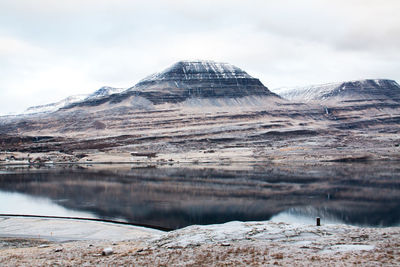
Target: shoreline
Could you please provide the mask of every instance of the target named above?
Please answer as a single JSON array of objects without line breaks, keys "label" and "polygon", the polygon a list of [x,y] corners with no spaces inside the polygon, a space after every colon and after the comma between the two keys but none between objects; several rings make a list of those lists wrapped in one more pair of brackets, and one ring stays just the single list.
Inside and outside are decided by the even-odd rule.
[{"label": "shoreline", "polygon": [[99,222],[115,224],[131,226],[137,227],[141,227],[162,231],[172,231],[173,229],[166,228],[164,227],[151,225],[132,222],[119,221],[115,220],[108,219],[94,218],[79,217],[59,216],[35,215],[23,214],[22,214],[0,214],[0,219],[1,217],[20,218],[28,218],[49,219],[60,219],[65,220],[80,221]]},{"label": "shoreline", "polygon": [[71,161],[67,162],[54,162],[32,163],[20,162],[6,163],[0,162],[0,167],[11,167],[15,166],[20,167],[43,167],[60,166],[77,165],[75,166],[85,165],[89,166],[94,165],[135,165],[148,167],[157,166],[163,167],[174,166],[200,166],[215,165],[213,166],[233,165],[237,164],[240,165],[244,164],[253,165],[258,165],[267,163],[280,165],[301,164],[307,165],[311,164],[315,165],[338,164],[360,164],[372,162],[387,162],[400,163],[400,158],[381,158],[360,160],[349,158],[341,158],[333,160],[323,160],[319,161],[299,160],[291,161],[290,163],[261,160],[238,160],[226,162],[222,162],[217,160],[200,162],[194,161],[165,162],[149,161],[97,161],[77,162]]}]

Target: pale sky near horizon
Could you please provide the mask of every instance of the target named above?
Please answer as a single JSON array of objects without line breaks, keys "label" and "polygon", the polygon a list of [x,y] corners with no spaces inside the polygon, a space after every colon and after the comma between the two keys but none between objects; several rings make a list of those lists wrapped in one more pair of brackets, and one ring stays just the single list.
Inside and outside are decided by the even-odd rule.
[{"label": "pale sky near horizon", "polygon": [[179,60],[203,59],[227,62],[236,65],[259,79],[269,88],[293,86],[370,78],[386,78],[400,81],[400,1],[396,0],[246,0],[142,0],[135,1],[123,0],[68,0],[63,1],[41,0],[0,0],[0,115],[22,112],[28,107],[57,101],[71,95],[89,93],[105,85],[116,87],[130,87],[149,74],[159,71]]}]

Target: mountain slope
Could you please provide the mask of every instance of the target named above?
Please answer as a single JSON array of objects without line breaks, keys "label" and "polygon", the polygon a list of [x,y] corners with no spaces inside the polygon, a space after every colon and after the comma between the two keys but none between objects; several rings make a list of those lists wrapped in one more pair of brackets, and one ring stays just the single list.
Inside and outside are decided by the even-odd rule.
[{"label": "mountain slope", "polygon": [[398,130],[391,127],[400,123],[400,86],[394,80],[378,79],[373,80],[372,79],[361,80],[309,86],[296,88],[289,88],[276,90],[281,96],[289,100],[311,104],[316,104],[321,106],[325,113],[326,118],[333,122],[331,126],[338,129],[374,129],[383,132],[394,132]]},{"label": "mountain slope", "polygon": [[127,89],[125,88],[116,88],[107,86],[103,86],[105,87],[102,87],[91,94],[89,94],[85,100],[89,100],[96,99],[111,95],[120,93],[125,90]]},{"label": "mountain slope", "polygon": [[82,94],[70,96],[60,101],[43,105],[29,107],[23,114],[47,113],[56,111],[63,108],[67,107],[71,105],[85,101],[90,101],[114,94],[119,93],[127,89],[124,88],[116,88],[105,86],[97,90],[91,94]]},{"label": "mountain slope", "polygon": [[291,100],[305,102],[316,101],[339,100],[387,100],[400,101],[400,86],[394,80],[380,79],[367,79],[365,80],[360,80],[326,84],[306,86],[302,87],[277,89],[274,91],[284,98]]},{"label": "mountain slope", "polygon": [[75,103],[83,101],[85,99],[89,96],[85,94],[81,94],[79,95],[70,96],[60,101],[43,105],[29,107],[26,111],[23,112],[23,114],[43,113],[48,112],[53,112],[59,110],[59,109],[72,104]]}]

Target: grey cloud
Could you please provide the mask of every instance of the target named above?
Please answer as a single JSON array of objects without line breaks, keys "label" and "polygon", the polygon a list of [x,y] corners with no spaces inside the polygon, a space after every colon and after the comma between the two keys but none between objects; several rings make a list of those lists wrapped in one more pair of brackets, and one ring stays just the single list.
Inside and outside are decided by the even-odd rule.
[{"label": "grey cloud", "polygon": [[[398,47],[399,37],[400,18],[395,10],[400,10],[400,3],[396,1],[312,1],[284,1],[279,5],[273,5],[271,9],[266,9],[264,18],[261,18],[258,24],[259,31],[267,31],[283,36],[328,44],[337,49],[348,49],[352,50],[363,49],[377,49],[394,48]],[[290,9],[286,4],[290,2]]]},{"label": "grey cloud", "polygon": [[[0,114],[8,111],[4,104],[12,98],[8,92],[13,91],[23,96],[27,87],[38,95],[43,95],[42,102],[50,91],[54,98],[63,98],[70,94],[89,92],[104,84],[115,86],[130,86],[145,76],[181,59],[210,59],[229,62],[246,70],[251,74],[260,78],[269,87],[306,84],[350,79],[383,77],[399,79],[400,36],[399,31],[400,19],[396,13],[400,4],[397,0],[338,0],[334,1],[322,0],[213,0],[194,1],[186,0],[149,0],[145,1],[111,0],[60,1],[40,0],[34,1],[22,0],[18,1],[4,0],[0,2],[0,40],[6,38],[21,44],[12,53],[0,45],[0,71],[7,74],[7,79],[0,80]],[[51,80],[48,76],[57,77]]]}]

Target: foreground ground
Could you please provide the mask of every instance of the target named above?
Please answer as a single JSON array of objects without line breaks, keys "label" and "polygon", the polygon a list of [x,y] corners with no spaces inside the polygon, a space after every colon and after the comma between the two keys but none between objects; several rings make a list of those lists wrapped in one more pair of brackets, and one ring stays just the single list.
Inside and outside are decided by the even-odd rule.
[{"label": "foreground ground", "polygon": [[[266,222],[231,222],[226,224],[203,226],[192,226],[170,232],[148,232],[140,234],[127,240],[113,240],[105,241],[101,239],[73,241],[53,241],[18,237],[10,238],[3,237],[0,242],[0,265],[5,266],[91,266],[95,265],[152,266],[263,266],[267,265],[290,266],[398,266],[400,262],[400,227],[384,228],[364,228],[341,225],[324,225],[320,227],[308,225],[294,225],[282,223]],[[102,255],[103,248],[113,248],[113,253],[107,256]],[[69,224],[64,224],[67,229]]]}]

